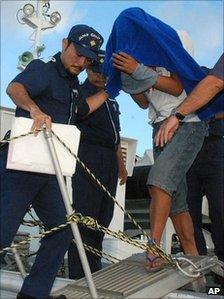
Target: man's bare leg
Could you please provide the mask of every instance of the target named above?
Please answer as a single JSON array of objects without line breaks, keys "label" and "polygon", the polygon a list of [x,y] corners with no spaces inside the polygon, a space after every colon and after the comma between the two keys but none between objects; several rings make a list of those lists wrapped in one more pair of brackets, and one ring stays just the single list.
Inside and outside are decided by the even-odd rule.
[{"label": "man's bare leg", "polygon": [[168,216],[169,216],[171,204],[171,198],[169,194],[160,188],[155,186],[151,186],[149,189],[150,194],[152,199],[151,198],[150,209],[150,218],[151,234],[151,238],[155,241],[157,245],[160,245],[162,234],[166,224]]},{"label": "man's bare leg", "polygon": [[189,212],[183,212],[181,213],[171,217],[174,227],[179,238],[184,252],[187,255],[198,255],[198,253],[195,241],[194,234],[194,230],[192,220],[190,216]]},{"label": "man's bare leg", "polygon": [[[171,199],[170,195],[163,190],[158,187],[154,186],[149,187],[149,192],[151,196],[150,211],[150,217],[151,237],[159,247],[160,245],[161,239],[163,231],[165,227],[170,211],[171,203]],[[153,268],[157,268],[161,266],[164,262],[159,258],[154,259],[149,253],[147,257],[146,269],[149,270]]]},{"label": "man's bare leg", "polygon": [[[160,246],[161,238],[169,215],[172,202],[171,196],[163,190],[155,186],[151,186],[149,189],[150,194],[152,199],[150,205],[150,218],[151,234],[151,238],[155,241],[158,246]],[[183,248],[185,254],[190,255],[198,255],[198,253],[195,242],[193,224],[189,212],[184,212],[177,215],[171,217],[174,226]],[[162,260],[158,258],[154,260],[152,256],[149,253],[146,266],[148,270],[159,267],[163,264]]]}]

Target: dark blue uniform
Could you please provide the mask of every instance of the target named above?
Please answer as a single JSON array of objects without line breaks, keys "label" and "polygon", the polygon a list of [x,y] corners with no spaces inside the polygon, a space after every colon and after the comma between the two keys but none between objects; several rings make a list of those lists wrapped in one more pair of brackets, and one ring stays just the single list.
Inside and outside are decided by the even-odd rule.
[{"label": "dark blue uniform", "polygon": [[[187,174],[188,195],[187,200],[194,227],[195,240],[199,254],[206,255],[207,253],[206,243],[202,231],[202,216],[201,212],[202,204],[202,199],[204,195],[207,197],[209,205],[209,216],[211,220],[211,228],[212,238],[215,248],[215,253],[220,260],[224,261],[224,189],[223,185],[224,179],[224,120],[216,120],[209,123],[209,136],[205,137],[203,145],[195,160]],[[223,59],[223,54],[217,63],[211,71],[206,67],[202,67],[204,71],[208,74],[223,78],[223,69],[222,65]],[[223,96],[223,91],[219,94]]]},{"label": "dark blue uniform", "polygon": [[[79,151],[79,157],[91,171],[104,185],[111,193],[115,197],[118,175],[118,168],[116,152],[117,146],[120,142],[120,138],[119,133],[120,129],[119,122],[119,112],[117,102],[113,99],[108,99],[100,108],[90,115],[84,118],[78,115],[76,121],[77,126],[81,131],[81,135]],[[75,211],[94,218],[102,225],[108,227],[111,221],[113,215],[114,203],[106,194],[89,176],[78,164],[73,179],[73,197]],[[82,267],[75,244],[70,246],[69,253],[69,274],[70,278],[78,279],[84,276]],[[103,234],[80,226],[83,242],[102,251]],[[87,255],[90,265],[91,271],[93,272],[102,269],[101,258],[87,251]],[[94,94],[98,91],[96,87],[91,84],[87,79],[81,87],[81,93],[83,100],[89,96]]]},{"label": "dark blue uniform", "polygon": [[209,130],[209,136],[205,137],[204,143],[193,164],[187,174],[188,194],[187,200],[189,207],[189,211],[193,220],[196,244],[199,254],[203,255],[207,254],[207,250],[204,237],[202,231],[202,213],[201,215],[202,199],[205,194],[209,204],[209,214],[211,221],[211,231],[215,249],[215,253],[220,260],[224,261],[224,189],[223,185],[224,179],[224,120],[217,120],[210,123]]},{"label": "dark blue uniform", "polygon": [[[50,115],[53,122],[65,124],[74,124],[74,112],[76,105],[80,103],[79,98],[79,85],[78,78],[70,75],[65,69],[60,59],[60,52],[54,56],[50,62],[46,63],[40,60],[33,60],[22,73],[19,74],[12,82],[22,83],[31,97],[43,112]],[[16,108],[16,117],[30,117],[30,113],[18,107]],[[83,115],[87,114],[89,110],[89,107],[84,100],[79,108],[80,114]]]},{"label": "dark blue uniform", "polygon": [[[1,158],[0,162],[1,196],[1,249],[10,245],[27,210],[31,204],[47,230],[66,222],[66,212],[57,181],[55,176],[51,175],[9,170],[6,169],[7,146],[3,146],[0,152]],[[73,115],[72,110],[78,100],[78,92],[79,86],[78,79],[69,75],[64,68],[60,59],[60,52],[54,56],[51,62],[45,63],[40,60],[35,60],[30,63],[25,70],[16,77],[12,82],[18,82],[24,85],[31,97],[36,103],[42,111],[48,114],[52,117],[53,122],[66,124],[74,122],[72,119]],[[44,298],[48,297],[56,275],[65,253],[71,243],[72,235],[70,227],[48,237],[43,238],[34,264],[29,275],[25,278],[21,292],[36,298]],[[29,117],[29,113],[17,107],[16,112],[16,116]],[[88,106],[84,103],[80,109],[81,112],[88,112]]]}]

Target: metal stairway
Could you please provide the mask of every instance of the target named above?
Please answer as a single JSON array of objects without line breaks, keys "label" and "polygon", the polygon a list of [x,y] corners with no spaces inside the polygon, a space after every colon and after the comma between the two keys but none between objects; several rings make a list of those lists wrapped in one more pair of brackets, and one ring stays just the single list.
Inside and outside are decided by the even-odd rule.
[{"label": "metal stairway", "polygon": [[[96,286],[99,298],[109,299],[110,298],[154,298],[152,299],[160,298],[198,279],[186,276],[178,270],[171,267],[168,267],[156,272],[147,272],[144,267],[145,259],[145,254],[136,254],[131,257],[111,266],[103,269],[93,274],[93,278]],[[62,288],[53,294],[54,295],[65,294],[68,299],[87,298],[91,298],[88,289],[85,278],[84,278]],[[198,267],[203,267],[208,265],[211,261],[211,257],[205,256],[201,256],[199,257],[189,257],[196,265]],[[182,268],[187,271],[191,271],[192,267],[188,263],[184,262]],[[212,269],[206,269],[203,274],[207,273]]]}]

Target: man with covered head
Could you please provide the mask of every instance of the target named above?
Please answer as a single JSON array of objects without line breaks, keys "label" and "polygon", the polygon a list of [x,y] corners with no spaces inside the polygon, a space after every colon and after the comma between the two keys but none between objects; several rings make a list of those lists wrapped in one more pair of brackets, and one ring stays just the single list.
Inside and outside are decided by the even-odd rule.
[{"label": "man with covered head", "polygon": [[[77,127],[81,130],[80,145],[78,155],[81,160],[100,181],[114,197],[115,196],[118,178],[120,178],[120,184],[125,184],[127,177],[127,172],[124,163],[120,143],[119,105],[114,97],[109,97],[100,108],[86,117],[80,116],[78,111],[76,122]],[[73,202],[76,213],[80,213],[85,216],[90,216],[95,219],[101,226],[108,227],[112,219],[114,208],[114,202],[90,177],[80,165],[77,165],[76,171],[73,177]],[[102,73],[102,65],[104,61],[105,51],[100,50],[99,53],[99,62],[96,61],[90,66],[86,70],[88,77],[82,85],[80,90],[82,101],[105,88],[106,78]],[[73,279],[78,279],[84,276],[84,274],[76,246],[72,244],[69,249],[68,257],[69,271],[69,277]],[[81,225],[80,226],[80,231],[84,243],[101,251],[104,234],[98,231],[94,231]],[[101,257],[100,257],[88,251],[86,252],[92,273],[102,268]]]},{"label": "man with covered head", "polygon": [[[131,95],[141,108],[149,108],[155,111],[154,136],[165,118],[174,113],[182,122],[181,127],[170,143],[164,147],[154,146],[155,162],[150,171],[147,183],[152,200],[150,207],[151,238],[150,244],[160,245],[162,234],[168,217],[170,214],[185,254],[194,255],[198,254],[195,243],[193,227],[186,202],[186,174],[202,145],[207,132],[205,123],[199,120],[201,116],[208,118],[212,112],[212,107],[203,114],[192,114],[183,120],[174,108],[184,99],[184,95],[169,102],[159,103],[153,102],[152,94],[156,90],[176,97],[181,95],[184,89],[187,93],[206,75],[189,54],[185,51],[176,31],[166,24],[148,14],[139,8],[131,8],[122,12],[115,21],[107,46],[107,53],[104,68],[105,72],[108,76],[108,90],[118,91],[122,89]],[[148,270],[162,266],[163,262],[158,257],[148,253],[146,266]],[[159,68],[163,68],[166,72],[158,73]]]},{"label": "man with covered head", "polygon": [[[88,98],[80,104],[79,83],[77,76],[94,61],[98,60],[98,52],[103,42],[102,36],[91,27],[84,25],[76,25],[70,31],[68,37],[62,40],[62,51],[53,56],[49,62],[45,63],[38,59],[32,61],[23,72],[16,76],[7,88],[7,93],[16,105],[16,117],[25,117],[33,119],[32,131],[36,132],[45,125],[50,129],[52,122],[64,124],[74,124],[74,112],[79,107],[80,114],[87,115],[94,111],[110,96],[102,90],[95,95]],[[52,175],[24,172],[6,169],[8,145],[2,147],[0,151],[1,159],[0,171],[1,187],[1,248],[9,247],[26,212],[31,204],[46,230],[50,229],[66,222],[66,212],[56,177]],[[72,240],[71,228],[67,228],[42,239],[35,261],[29,274],[24,281],[20,292],[16,298],[20,299],[48,299],[56,275],[66,252]],[[56,298],[66,298],[63,295]]]}]

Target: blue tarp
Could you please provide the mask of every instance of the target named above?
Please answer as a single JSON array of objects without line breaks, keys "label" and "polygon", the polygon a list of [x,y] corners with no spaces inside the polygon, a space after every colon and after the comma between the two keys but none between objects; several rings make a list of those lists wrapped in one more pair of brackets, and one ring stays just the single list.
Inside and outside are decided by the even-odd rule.
[{"label": "blue tarp", "polygon": [[[113,94],[118,94],[121,89],[120,71],[116,70],[112,65],[111,53],[117,53],[121,51],[128,53],[138,61],[146,65],[161,67],[165,68],[170,72],[178,74],[179,77],[187,94],[207,75],[205,73],[201,68],[183,47],[176,31],[171,27],[160,20],[148,14],[143,10],[139,8],[129,8],[122,12],[115,21],[106,48],[106,55],[103,67],[103,71],[108,77],[108,82],[107,89]],[[213,100],[209,105],[198,111],[198,114],[201,119],[207,119],[213,116],[217,111],[223,111],[223,97]]]}]

